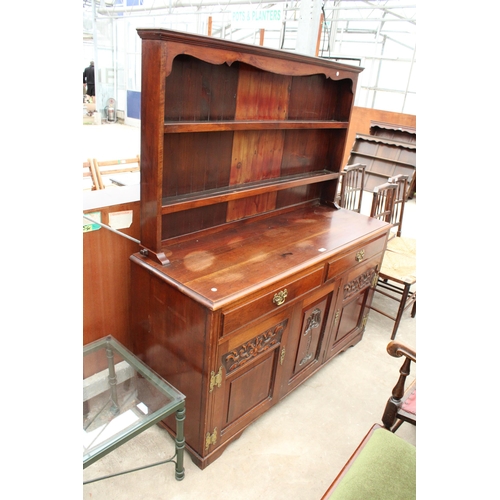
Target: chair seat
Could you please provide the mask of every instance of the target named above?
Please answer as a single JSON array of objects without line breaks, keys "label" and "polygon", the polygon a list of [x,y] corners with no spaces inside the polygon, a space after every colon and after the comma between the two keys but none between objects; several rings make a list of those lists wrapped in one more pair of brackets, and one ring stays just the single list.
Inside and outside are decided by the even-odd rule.
[{"label": "chair seat", "polygon": [[416,257],[416,239],[404,237],[394,237],[389,240],[387,246],[387,250],[392,252],[399,253]]},{"label": "chair seat", "polygon": [[385,276],[392,279],[397,280],[403,283],[413,284],[416,283],[416,259],[414,256],[402,254],[390,251],[386,251],[383,258],[380,273],[381,277]]},{"label": "chair seat", "polygon": [[416,498],[416,447],[384,428],[376,428],[367,438],[359,453],[352,457],[346,468],[345,474],[339,474],[339,478],[325,494],[322,500],[359,500],[363,499],[376,500],[407,500]]}]

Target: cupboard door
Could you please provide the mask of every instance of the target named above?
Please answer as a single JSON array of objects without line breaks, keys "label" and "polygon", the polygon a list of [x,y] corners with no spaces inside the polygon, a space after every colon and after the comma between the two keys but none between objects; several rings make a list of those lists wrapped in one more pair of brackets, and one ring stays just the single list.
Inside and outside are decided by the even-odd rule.
[{"label": "cupboard door", "polygon": [[323,330],[325,314],[327,303],[326,296],[322,301],[310,307],[305,311],[302,312],[303,321],[298,345],[293,374],[295,376],[307,367],[313,362],[318,360],[318,347]]},{"label": "cupboard door", "polygon": [[332,325],[327,348],[325,354],[325,361],[347,347],[356,343],[361,339],[366,322],[369,309],[368,307],[373,293],[372,287],[377,275],[378,265],[378,260],[373,260],[364,265],[356,267],[355,271],[348,273],[341,278],[340,283],[340,292],[337,300],[335,306],[331,308]]},{"label": "cupboard door", "polygon": [[319,293],[314,294],[295,306],[286,355],[284,362],[284,370],[281,394],[282,398],[300,384],[320,367],[322,360],[321,354],[324,343],[324,334],[326,330],[328,311],[333,296],[332,287],[328,287],[326,294],[324,289]]},{"label": "cupboard door", "polygon": [[214,395],[213,431],[207,438],[206,454],[211,452],[214,444],[214,448],[226,442],[272,406],[279,400],[279,381],[281,377],[283,356],[285,352],[289,326],[289,309],[284,309],[277,314],[256,325],[243,329],[223,340],[219,347],[219,354],[217,358],[219,365],[215,373],[219,374],[218,383],[210,389]]}]

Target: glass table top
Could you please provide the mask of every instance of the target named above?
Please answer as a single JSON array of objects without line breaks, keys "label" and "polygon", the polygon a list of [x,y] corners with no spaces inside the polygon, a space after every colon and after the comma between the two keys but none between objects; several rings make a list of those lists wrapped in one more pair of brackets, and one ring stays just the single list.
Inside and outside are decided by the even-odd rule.
[{"label": "glass table top", "polygon": [[83,459],[84,467],[94,462],[146,428],[161,420],[183,406],[185,396],[154,372],[121,344],[109,335],[84,347],[83,369],[84,373],[83,386]]}]

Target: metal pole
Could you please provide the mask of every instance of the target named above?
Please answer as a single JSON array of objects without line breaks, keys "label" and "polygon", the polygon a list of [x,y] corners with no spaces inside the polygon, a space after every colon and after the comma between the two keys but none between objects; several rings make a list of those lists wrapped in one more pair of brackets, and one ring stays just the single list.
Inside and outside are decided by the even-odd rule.
[{"label": "metal pole", "polygon": [[95,94],[94,98],[95,100],[95,111],[101,113],[100,102],[100,86],[98,83],[98,70],[99,66],[98,61],[98,44],[97,40],[98,36],[97,27],[97,17],[96,0],[92,0],[93,16],[93,32],[94,54],[94,72]]},{"label": "metal pole", "polygon": [[126,238],[139,244],[140,244],[140,241],[113,228],[107,225],[93,219],[89,217],[84,214],[83,217],[91,222],[107,229],[110,231],[115,233]]},{"label": "metal pole", "polygon": [[404,95],[403,103],[401,111],[401,113],[404,113],[405,106],[408,93],[409,89],[411,76],[414,64],[416,52],[416,43],[415,45],[412,57],[410,69],[408,76],[407,83]]},{"label": "metal pole", "polygon": [[298,27],[295,51],[306,55],[314,56],[315,54],[318,33],[317,29],[319,25],[321,10],[321,4],[320,0],[302,0],[300,4],[300,15]]},{"label": "metal pole", "polygon": [[117,387],[116,389],[117,380],[114,363],[114,354],[112,348],[107,345],[106,348],[106,353],[108,361],[108,370],[109,372],[108,379],[111,392],[111,403],[112,401],[111,412],[116,415],[120,412],[117,397]]},{"label": "metal pole", "polygon": [[117,120],[118,98],[118,61],[117,38],[118,40],[117,31],[118,29],[116,20],[112,18],[112,34],[113,38],[112,43],[113,63],[114,75],[113,80],[114,78],[113,85],[113,95],[115,99],[115,107],[114,122],[118,121]]},{"label": "metal pole", "polygon": [[176,448],[176,465],[175,476],[178,481],[182,480],[185,474],[184,465],[185,435],[184,437],[184,424],[186,413],[185,407],[184,406],[176,412],[176,436],[175,440]]}]

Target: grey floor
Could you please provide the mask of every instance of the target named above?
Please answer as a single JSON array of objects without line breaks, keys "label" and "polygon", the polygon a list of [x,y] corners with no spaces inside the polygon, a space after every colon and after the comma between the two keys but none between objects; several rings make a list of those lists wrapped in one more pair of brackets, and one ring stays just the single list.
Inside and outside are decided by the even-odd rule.
[{"label": "grey floor", "polygon": [[[185,463],[186,475],[183,481],[175,481],[173,464],[162,465],[108,479],[83,486],[83,498],[101,500],[192,500],[265,500],[310,500],[319,499],[371,426],[380,422],[385,404],[398,377],[401,360],[390,357],[386,352],[392,329],[392,321],[372,311],[362,341],[336,357],[301,386],[244,431],[240,438],[229,446],[219,459],[202,471],[186,456]],[[154,427],[125,444],[85,470],[82,477],[87,480],[167,459],[173,454],[174,444],[168,433],[159,427]],[[91,157],[104,160],[134,156],[140,152],[140,133],[138,128],[115,124],[83,125],[82,162]],[[399,328],[397,340],[416,348],[416,321],[407,310]],[[406,203],[403,235],[416,238],[416,197]],[[404,423],[396,434],[416,445],[416,428]],[[362,213],[368,214],[372,193],[365,193]],[[375,299],[378,303],[388,300],[376,294]],[[395,302],[390,302],[386,306],[394,308]]]}]

